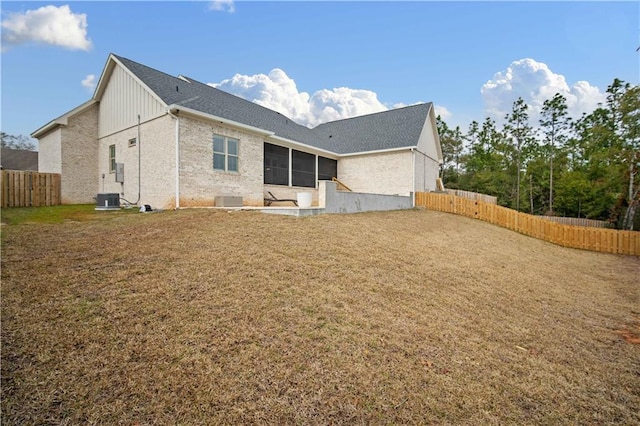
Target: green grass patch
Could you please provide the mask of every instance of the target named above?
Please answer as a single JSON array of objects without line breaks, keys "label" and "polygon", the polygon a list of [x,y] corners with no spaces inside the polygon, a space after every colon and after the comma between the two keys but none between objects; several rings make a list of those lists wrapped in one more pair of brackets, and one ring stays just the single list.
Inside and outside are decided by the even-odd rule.
[{"label": "green grass patch", "polygon": [[81,205],[64,205],[41,207],[24,207],[8,208],[2,209],[1,216],[2,223],[10,225],[16,225],[28,223],[55,224],[70,221],[75,221],[79,222],[104,219],[112,217],[116,215],[129,214],[138,211],[135,209],[124,209],[112,211],[95,211],[95,204]]}]

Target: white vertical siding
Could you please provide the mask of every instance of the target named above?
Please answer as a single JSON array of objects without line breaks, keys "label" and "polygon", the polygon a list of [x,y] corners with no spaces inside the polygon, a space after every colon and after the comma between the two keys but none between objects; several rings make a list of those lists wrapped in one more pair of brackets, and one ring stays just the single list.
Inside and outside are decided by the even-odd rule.
[{"label": "white vertical siding", "polygon": [[417,147],[418,151],[422,152],[432,159],[437,162],[439,156],[437,147],[436,136],[436,131],[429,116],[427,116],[421,132]]},{"label": "white vertical siding", "polygon": [[417,152],[415,156],[415,166],[414,170],[415,176],[415,190],[418,192],[436,190],[436,181],[439,176],[439,155],[436,137],[436,130],[430,116],[427,116],[417,146]]},{"label": "white vertical siding", "polygon": [[166,107],[160,102],[129,73],[120,66],[116,65],[110,77],[108,84],[100,101],[99,122],[99,137],[103,137],[130,127],[136,125],[138,114],[143,122],[166,113]]}]

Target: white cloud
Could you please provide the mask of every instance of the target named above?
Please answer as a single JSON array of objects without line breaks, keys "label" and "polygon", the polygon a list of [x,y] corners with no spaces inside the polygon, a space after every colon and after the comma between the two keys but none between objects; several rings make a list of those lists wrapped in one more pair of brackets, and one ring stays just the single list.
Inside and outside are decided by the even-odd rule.
[{"label": "white cloud", "polygon": [[81,83],[83,87],[87,88],[89,91],[93,92],[95,89],[97,83],[96,80],[96,76],[93,74],[88,74],[85,79],[83,79]]},{"label": "white cloud", "polygon": [[3,50],[8,47],[30,42],[43,43],[63,47],[70,49],[89,50],[93,44],[87,37],[87,23],[86,14],[73,14],[68,4],[58,7],[49,5],[33,10],[28,10],[24,14],[16,13],[11,14],[1,23]]},{"label": "white cloud", "polygon": [[299,91],[294,80],[289,77],[283,70],[276,68],[268,74],[245,75],[237,74],[232,77],[221,82],[210,85],[279,112],[285,115],[300,124],[312,127],[325,122],[388,110],[378,99],[376,93],[368,90],[354,89],[343,87],[316,91],[313,95]]},{"label": "white cloud", "polygon": [[230,13],[234,13],[235,11],[235,7],[234,0],[214,0],[209,3],[209,10],[220,11],[225,11]]},{"label": "white cloud", "polygon": [[439,105],[434,105],[434,110],[437,117],[438,115],[444,120],[451,118],[452,114],[446,107]]},{"label": "white cloud", "polygon": [[331,121],[353,117],[388,110],[377,98],[376,93],[368,90],[356,89],[352,89],[344,87],[331,89],[323,89],[316,92],[310,97],[310,113],[309,124],[314,126],[321,123]]},{"label": "white cloud", "polygon": [[578,117],[584,112],[588,113],[597,107],[597,103],[605,101],[605,94],[597,87],[591,85],[585,81],[579,81],[570,86],[563,75],[554,73],[547,65],[528,58],[512,62],[505,70],[496,73],[493,78],[482,86],[481,91],[487,114],[493,118],[501,121],[512,109],[513,102],[520,96],[529,106],[530,124],[534,125],[538,120],[544,101],[559,93],[566,98],[569,115],[573,117]]}]

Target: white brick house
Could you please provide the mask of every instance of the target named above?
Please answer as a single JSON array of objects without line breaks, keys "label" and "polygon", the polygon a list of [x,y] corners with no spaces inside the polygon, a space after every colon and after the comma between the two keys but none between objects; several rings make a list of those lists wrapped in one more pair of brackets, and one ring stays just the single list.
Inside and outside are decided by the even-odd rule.
[{"label": "white brick house", "polygon": [[[318,181],[335,177],[357,192],[407,195],[413,192],[434,190],[442,158],[433,105],[428,103],[322,124],[312,129],[297,124],[284,115],[183,76],[174,77],[130,60],[111,54],[108,59],[92,99],[33,132],[32,136],[39,140],[39,171],[62,173],[62,198],[64,203],[92,203],[97,193],[119,193],[121,198],[131,203],[146,204],[162,208],[213,206],[216,196],[241,196],[245,205],[262,206],[268,190],[280,198],[295,198],[295,192],[311,191],[316,202]],[[116,182],[116,169],[122,163],[125,177]]]}]

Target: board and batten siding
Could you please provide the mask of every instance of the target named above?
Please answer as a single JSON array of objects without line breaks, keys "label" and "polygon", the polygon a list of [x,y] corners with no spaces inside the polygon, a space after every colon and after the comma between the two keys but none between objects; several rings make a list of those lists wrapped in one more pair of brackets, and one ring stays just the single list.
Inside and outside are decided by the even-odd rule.
[{"label": "board and batten siding", "polygon": [[440,165],[438,160],[439,156],[436,140],[436,130],[430,114],[425,121],[419,139],[415,156],[414,176],[415,192],[427,192],[436,190],[436,181],[439,176]]},{"label": "board and batten siding", "polygon": [[108,84],[100,101],[98,138],[101,138],[130,127],[137,125],[139,115],[142,122],[161,116],[166,113],[166,107],[142,85],[126,70],[119,65],[116,65],[110,77]]}]

